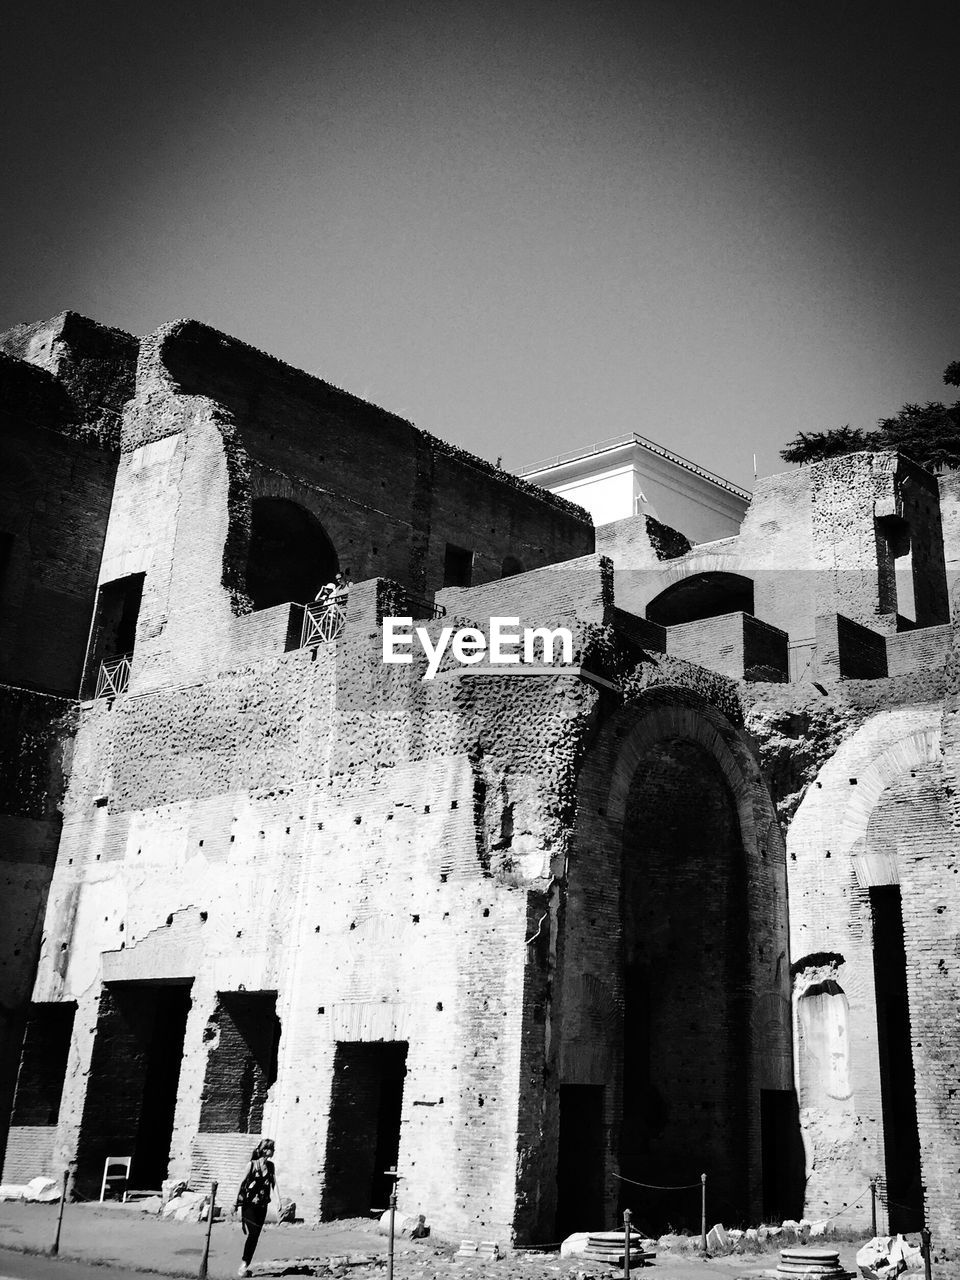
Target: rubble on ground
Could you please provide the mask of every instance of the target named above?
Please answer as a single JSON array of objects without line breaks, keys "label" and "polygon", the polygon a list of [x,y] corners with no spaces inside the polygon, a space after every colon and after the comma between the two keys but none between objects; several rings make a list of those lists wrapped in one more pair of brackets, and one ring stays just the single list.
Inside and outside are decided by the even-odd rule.
[{"label": "rubble on ground", "polygon": [[0,1184],[0,1200],[6,1200],[48,1203],[58,1201],[61,1195],[60,1189],[54,1180],[38,1176],[23,1184]]},{"label": "rubble on ground", "polygon": [[875,1237],[862,1246],[857,1252],[856,1259],[859,1274],[867,1280],[889,1280],[905,1271],[923,1268],[922,1252],[918,1247],[912,1246],[901,1234],[895,1236]]}]

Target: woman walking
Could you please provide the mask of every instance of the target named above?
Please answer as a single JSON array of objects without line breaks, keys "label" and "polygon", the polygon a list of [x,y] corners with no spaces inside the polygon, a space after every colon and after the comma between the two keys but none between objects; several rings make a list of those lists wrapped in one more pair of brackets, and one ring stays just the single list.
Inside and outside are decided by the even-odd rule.
[{"label": "woman walking", "polygon": [[279,1206],[280,1199],[273,1161],[275,1146],[272,1140],[263,1139],[255,1149],[238,1191],[236,1207],[241,1214],[242,1229],[246,1237],[238,1276],[251,1276],[250,1266],[264,1223],[272,1191],[276,1191]]}]

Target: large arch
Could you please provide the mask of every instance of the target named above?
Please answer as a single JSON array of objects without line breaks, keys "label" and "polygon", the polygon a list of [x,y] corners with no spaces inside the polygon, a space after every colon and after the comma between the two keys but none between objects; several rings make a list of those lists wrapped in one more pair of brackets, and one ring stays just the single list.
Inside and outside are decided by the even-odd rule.
[{"label": "large arch", "polygon": [[754,614],[754,584],[752,579],[741,574],[713,569],[688,574],[668,586],[650,601],[646,608],[646,618],[660,625],[671,626],[736,612]]},{"label": "large arch", "polygon": [[[927,1186],[927,1218],[938,1202],[935,1169],[960,1157],[960,1142],[953,1138],[954,1155],[945,1154],[945,1134],[937,1119],[949,1101],[942,1077],[943,1024],[933,995],[938,984],[956,982],[937,969],[936,958],[947,939],[934,940],[949,929],[935,895],[944,889],[946,867],[954,861],[955,834],[941,806],[943,787],[939,704],[923,704],[891,709],[869,719],[824,765],[798,809],[788,836],[791,909],[791,950],[795,969],[796,1073],[808,1167],[806,1214],[817,1218],[854,1199],[874,1175],[881,1174],[882,1224],[892,1230],[912,1230],[924,1220],[923,1183]],[[955,1195],[949,1193],[950,1212],[956,1230]],[[832,1065],[826,1066],[825,1045],[831,1048]]]},{"label": "large arch", "polygon": [[[658,688],[611,716],[589,747],[579,779],[576,830],[570,849],[558,963],[558,1074],[561,1097],[560,1166],[564,1166],[563,1091],[591,1087],[602,1100],[607,1224],[614,1225],[625,1177],[660,1185],[697,1184],[704,1171],[717,1194],[716,1212],[728,1221],[758,1217],[777,1192],[762,1167],[761,1092],[792,1097],[783,846],[775,812],[747,742],[719,712],[685,690]],[[666,1198],[631,1186],[626,1200],[646,1226],[698,1223],[699,1197],[689,1190]]]},{"label": "large arch", "polygon": [[288,602],[308,603],[313,600],[321,586],[332,579],[340,567],[335,547],[318,519],[298,503],[282,497],[262,496],[254,499],[251,506],[251,527],[246,569],[246,588],[255,611]]}]

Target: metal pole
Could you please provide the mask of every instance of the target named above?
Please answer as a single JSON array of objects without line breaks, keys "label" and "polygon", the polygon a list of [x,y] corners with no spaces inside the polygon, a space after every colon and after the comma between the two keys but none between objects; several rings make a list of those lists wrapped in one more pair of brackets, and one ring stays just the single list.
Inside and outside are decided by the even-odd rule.
[{"label": "metal pole", "polygon": [[931,1280],[931,1233],[928,1227],[924,1226],[921,1230],[921,1248],[924,1261],[925,1275],[925,1280]]},{"label": "metal pole", "polygon": [[703,1254],[707,1253],[707,1233],[706,1190],[707,1174],[702,1172],[701,1176],[702,1192],[701,1215],[701,1242],[700,1247]]},{"label": "metal pole", "polygon": [[211,1191],[207,1222],[207,1228],[205,1244],[197,1280],[206,1280],[208,1272],[208,1264],[212,1227],[214,1219],[216,1196],[218,1185],[218,1181],[213,1181],[211,1185]]},{"label": "metal pole", "polygon": [[877,1182],[875,1178],[870,1181],[871,1201],[871,1230],[873,1238],[877,1236]]},{"label": "metal pole", "polygon": [[628,1208],[623,1214],[624,1226],[624,1236],[625,1242],[623,1272],[624,1280],[630,1280],[630,1253],[631,1231],[631,1212]]},{"label": "metal pole", "polygon": [[56,1233],[54,1242],[50,1252],[52,1256],[57,1256],[59,1252],[59,1247],[64,1209],[67,1192],[67,1188],[69,1172],[66,1168],[63,1172],[62,1189]]},{"label": "metal pole", "polygon": [[393,1280],[394,1262],[394,1243],[395,1219],[397,1204],[397,1187],[398,1175],[395,1168],[385,1171],[385,1175],[393,1179],[389,1202],[389,1227],[388,1250],[387,1280]]}]

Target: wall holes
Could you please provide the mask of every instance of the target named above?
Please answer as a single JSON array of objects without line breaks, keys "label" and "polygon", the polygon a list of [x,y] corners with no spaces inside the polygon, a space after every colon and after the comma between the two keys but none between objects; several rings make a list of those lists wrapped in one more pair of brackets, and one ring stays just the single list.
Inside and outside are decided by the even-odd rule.
[{"label": "wall holes", "polygon": [[443,1004],[441,1000],[436,1003],[436,1011],[441,1012],[443,1011]]},{"label": "wall holes", "polygon": [[490,911],[488,907],[484,908],[482,913],[483,917],[489,917],[490,913]]},{"label": "wall holes", "polygon": [[419,914],[413,914],[411,918],[413,923],[416,924],[420,923],[420,918]]},{"label": "wall holes", "polygon": [[202,911],[199,913],[201,922],[204,923],[208,920],[208,911]]},{"label": "wall holes", "polygon": [[424,814],[429,814],[431,811],[430,806],[429,804],[424,806],[424,811],[423,809]]},{"label": "wall holes", "polygon": [[451,810],[458,810],[458,800],[455,799],[451,801],[450,806]]},{"label": "wall holes", "polygon": [[850,778],[849,780],[849,784],[853,786],[859,785],[858,784],[858,782],[856,778]]}]

